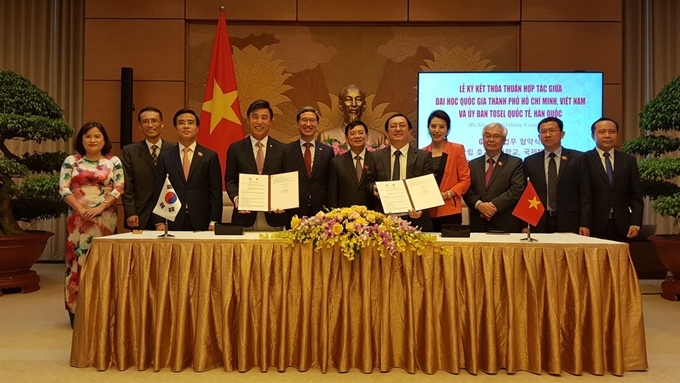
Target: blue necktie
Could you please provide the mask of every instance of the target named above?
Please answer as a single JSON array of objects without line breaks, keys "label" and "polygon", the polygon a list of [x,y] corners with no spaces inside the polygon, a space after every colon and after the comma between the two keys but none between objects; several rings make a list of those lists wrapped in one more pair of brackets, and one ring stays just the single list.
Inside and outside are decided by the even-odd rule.
[{"label": "blue necktie", "polygon": [[606,151],[603,155],[605,159],[605,167],[606,171],[610,184],[613,182],[613,169],[612,164],[610,158],[610,153]]}]

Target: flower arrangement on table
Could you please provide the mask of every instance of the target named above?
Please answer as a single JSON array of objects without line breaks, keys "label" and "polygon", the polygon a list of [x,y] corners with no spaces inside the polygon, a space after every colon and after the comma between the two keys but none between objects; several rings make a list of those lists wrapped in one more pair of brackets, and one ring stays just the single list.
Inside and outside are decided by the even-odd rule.
[{"label": "flower arrangement on table", "polygon": [[407,249],[413,249],[418,255],[422,254],[425,247],[436,244],[436,236],[422,233],[418,228],[412,226],[406,221],[398,217],[385,215],[368,209],[364,206],[353,206],[348,208],[338,208],[325,212],[319,212],[314,216],[301,218],[294,216],[291,221],[291,229],[287,231],[272,233],[270,237],[285,239],[288,245],[312,242],[315,248],[330,247],[339,244],[345,257],[352,261],[362,248],[373,245],[378,249],[381,257],[388,255],[394,256]]},{"label": "flower arrangement on table", "polygon": [[[334,152],[335,156],[341,155],[349,151],[350,149],[346,140],[341,142],[333,138],[328,138],[322,142],[332,147]],[[366,151],[373,152],[380,149],[390,146],[384,143],[380,145],[370,142],[370,141],[367,135],[366,146]]]}]

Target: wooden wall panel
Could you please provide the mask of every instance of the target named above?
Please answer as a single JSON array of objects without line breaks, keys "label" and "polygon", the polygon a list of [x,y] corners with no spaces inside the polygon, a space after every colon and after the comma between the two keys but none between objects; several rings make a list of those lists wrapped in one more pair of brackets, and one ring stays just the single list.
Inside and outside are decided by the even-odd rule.
[{"label": "wooden wall panel", "polygon": [[590,22],[566,23],[523,22],[521,26],[521,51],[520,70],[525,71],[571,71],[575,70],[598,71],[604,72],[604,82],[608,84],[620,84],[622,80],[622,28],[620,23],[604,23]]},{"label": "wooden wall panel", "polygon": [[500,21],[504,22],[515,21],[520,21],[520,0],[506,0],[502,1],[492,0],[409,0],[409,21],[436,21],[459,22]]},{"label": "wooden wall panel", "polygon": [[140,80],[169,80],[184,81],[185,73],[185,20],[139,20],[109,19],[87,19],[85,25],[85,80],[120,80],[120,67],[132,67],[134,71],[134,78]]},{"label": "wooden wall panel", "polygon": [[114,142],[120,142],[120,81],[88,81],[86,80],[84,84],[84,97],[83,122],[93,121],[97,121],[103,124],[110,138]]},{"label": "wooden wall panel", "polygon": [[408,21],[408,0],[346,0],[342,1],[332,0],[298,0],[298,21],[334,21],[357,22],[382,22],[386,21],[403,22]]},{"label": "wooden wall panel", "polygon": [[622,21],[622,0],[571,0],[567,1],[559,0],[522,0],[522,21]]},{"label": "wooden wall panel", "polygon": [[620,145],[624,140],[624,131],[622,122],[623,120],[623,104],[622,85],[604,85],[604,100],[603,115],[618,122],[620,126],[617,145]]},{"label": "wooden wall panel", "polygon": [[184,0],[146,0],[142,1],[136,0],[86,0],[85,18],[105,18],[109,19],[122,18],[151,19],[167,19],[171,18],[180,19],[184,19]]},{"label": "wooden wall panel", "polygon": [[[162,135],[162,139],[177,140],[176,134],[172,125],[172,118],[175,112],[184,107],[185,101],[184,89],[186,85],[182,82],[135,81],[133,87],[133,102],[136,108],[134,113],[133,136],[133,141],[142,140],[143,136],[138,128],[136,117],[139,110],[149,105],[155,106],[163,112],[165,125]],[[98,121],[102,123],[113,142],[120,142],[120,81],[85,81],[84,97],[86,101],[84,105],[84,121]]]},{"label": "wooden wall panel", "polygon": [[240,0],[186,0],[186,20],[217,20],[219,17],[219,5],[225,5],[225,16],[227,20],[246,20],[269,21],[295,21],[297,8],[296,0],[260,0],[256,3]]}]

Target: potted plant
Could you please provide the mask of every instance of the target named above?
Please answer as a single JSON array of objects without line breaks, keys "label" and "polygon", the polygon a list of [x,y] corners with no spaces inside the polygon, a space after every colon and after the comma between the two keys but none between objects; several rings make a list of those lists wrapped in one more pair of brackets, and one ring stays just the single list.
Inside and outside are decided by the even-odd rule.
[{"label": "potted plant", "polygon": [[[675,218],[676,228],[680,221],[680,186],[671,181],[680,175],[680,157],[660,156],[671,153],[680,153],[680,138],[667,136],[658,132],[680,131],[680,76],[677,76],[664,86],[656,97],[647,103],[640,114],[640,129],[643,134],[639,137],[624,143],[623,148],[626,152],[646,157],[638,162],[643,191],[653,202],[653,210],[662,216]],[[661,261],[671,273],[662,284],[663,297],[670,300],[678,300],[680,295],[680,246],[680,233],[668,235],[656,235],[648,238],[654,243]]]},{"label": "potted plant", "polygon": [[0,296],[4,288],[21,288],[24,293],[39,290],[39,276],[30,269],[42,253],[48,239],[54,234],[49,232],[25,230],[16,221],[31,223],[39,219],[56,218],[67,212],[67,206],[58,194],[60,166],[68,154],[64,152],[28,153],[20,155],[13,153],[7,146],[17,146],[12,140],[44,142],[69,139],[73,134],[73,128],[63,121],[63,111],[49,95],[23,76],[3,69],[0,73]]}]

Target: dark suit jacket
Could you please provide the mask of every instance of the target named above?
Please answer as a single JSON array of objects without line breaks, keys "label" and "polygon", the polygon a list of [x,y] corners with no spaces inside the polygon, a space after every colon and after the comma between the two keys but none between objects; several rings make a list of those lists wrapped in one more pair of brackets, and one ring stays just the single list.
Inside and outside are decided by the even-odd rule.
[{"label": "dark suit jacket", "polygon": [[[469,165],[471,174],[471,186],[463,197],[468,207],[471,231],[476,232],[486,232],[491,229],[502,230],[506,232],[519,232],[521,228],[519,219],[513,216],[512,212],[524,190],[526,182],[522,160],[517,157],[502,153],[494,167],[488,188],[486,184],[485,156],[483,155],[470,161]],[[481,217],[479,211],[474,208],[477,201],[493,203],[497,211],[490,221]]]},{"label": "dark suit jacket", "polygon": [[[432,164],[432,157],[430,152],[414,148],[410,146],[407,157],[406,178],[411,178],[433,173]],[[387,181],[391,180],[392,173],[391,168],[391,147],[387,147],[376,151],[373,155],[376,169],[375,173],[369,173],[367,185],[368,190],[372,192],[375,181]],[[414,220],[407,216],[401,217],[411,222],[412,225],[420,227],[423,232],[432,232],[433,228],[431,218],[428,210],[423,210],[421,218]],[[377,210],[384,211],[382,205],[378,202]]]},{"label": "dark suit jacket", "polygon": [[[591,219],[592,199],[588,167],[584,154],[578,151],[562,148],[562,157],[558,172],[557,199],[557,213],[558,231],[578,233],[579,227],[591,228]],[[542,203],[546,207],[546,211],[536,227],[535,232],[545,232],[547,209],[547,190],[545,170],[545,152],[541,151],[526,158],[524,163],[525,176],[530,179]]]},{"label": "dark suit jacket", "polygon": [[616,228],[620,235],[625,237],[631,225],[641,226],[643,213],[643,198],[636,159],[632,155],[619,151],[615,151],[614,158],[613,181],[610,183],[597,150],[593,149],[585,153],[590,173],[590,182],[592,194],[593,212],[591,231],[595,237],[606,229],[610,211],[612,209]]},{"label": "dark suit jacket", "polygon": [[308,215],[308,206],[311,206],[312,214],[315,214],[325,208],[329,208],[328,197],[328,184],[329,170],[331,161],[334,157],[333,149],[317,140],[315,141],[311,177],[307,172],[299,140],[298,140],[287,145],[288,164],[295,170],[298,171],[299,193],[299,208],[287,211],[289,219],[296,215],[300,217]]},{"label": "dark suit jacket", "polygon": [[[178,145],[173,148],[162,153],[159,157],[155,180],[155,197],[153,201],[157,201],[164,185],[166,173],[180,201],[182,206],[174,221],[169,221],[168,230],[181,230],[186,216],[186,207],[188,207],[192,226],[197,230],[208,230],[211,221],[219,223],[222,218],[222,198],[221,171],[218,154],[213,151],[196,143],[194,154],[191,163],[188,179],[185,179]],[[154,214],[155,223],[162,223],[166,221],[161,217]]]},{"label": "dark suit jacket", "polygon": [[[255,158],[250,136],[248,136],[243,139],[233,143],[228,147],[225,175],[224,175],[227,192],[232,202],[238,196],[239,174],[258,174]],[[286,146],[282,143],[269,136],[268,138],[263,173],[267,175],[278,174],[292,171],[291,166],[287,163]],[[242,214],[235,208],[232,215],[232,222],[237,223],[242,223],[244,227],[254,226],[256,218],[257,212],[253,212],[246,214]],[[286,213],[279,214],[266,212],[265,215],[267,223],[272,227],[281,226],[286,226],[288,222]]]},{"label": "dark suit jacket", "polygon": [[[150,221],[151,214],[155,206],[156,201],[153,197],[155,193],[154,184],[156,169],[145,140],[124,146],[122,153],[122,159],[125,181],[125,192],[122,197],[124,209],[125,227],[131,229],[126,222],[128,217],[136,215],[139,216],[139,228],[144,229]],[[177,144],[163,139],[158,155],[171,148]]]},{"label": "dark suit jacket", "polygon": [[358,181],[355,168],[354,153],[350,151],[335,158],[331,161],[328,184],[329,182],[328,200],[331,208],[344,207],[348,207],[354,205],[361,205],[365,206],[369,209],[374,210],[377,202],[375,195],[367,189],[368,174],[375,171],[375,161],[371,152],[365,150],[365,156],[361,178]]}]

